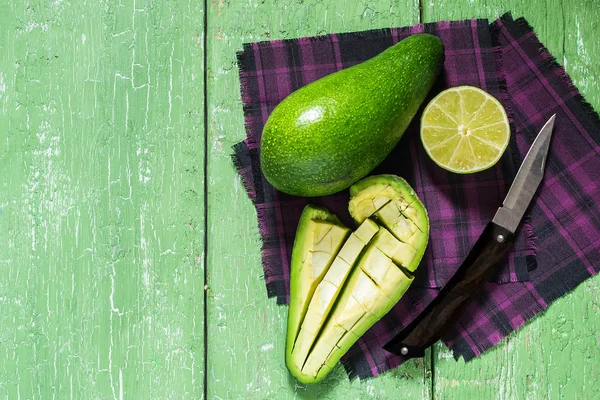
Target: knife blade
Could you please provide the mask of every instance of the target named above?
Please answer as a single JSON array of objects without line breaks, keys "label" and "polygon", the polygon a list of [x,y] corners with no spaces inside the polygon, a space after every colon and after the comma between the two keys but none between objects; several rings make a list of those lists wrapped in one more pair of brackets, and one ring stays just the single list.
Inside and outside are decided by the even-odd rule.
[{"label": "knife blade", "polygon": [[535,139],[522,163],[504,200],[491,221],[487,225],[466,258],[457,271],[441,290],[438,295],[419,316],[387,343],[383,347],[386,351],[401,356],[405,359],[424,356],[424,350],[439,340],[456,322],[471,299],[491,277],[497,264],[513,244],[515,233],[544,176],[545,166],[555,120],[554,114],[542,128]]}]

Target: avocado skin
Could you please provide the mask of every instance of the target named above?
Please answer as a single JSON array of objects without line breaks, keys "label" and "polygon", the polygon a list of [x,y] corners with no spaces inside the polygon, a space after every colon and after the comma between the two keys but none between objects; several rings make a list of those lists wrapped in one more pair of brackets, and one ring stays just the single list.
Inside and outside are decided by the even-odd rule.
[{"label": "avocado skin", "polygon": [[367,61],[331,74],[299,89],[288,96],[273,110],[266,123],[262,134],[260,150],[261,167],[266,179],[278,190],[287,194],[308,197],[328,195],[345,189],[366,175],[382,162],[397,144],[437,79],[441,71],[444,57],[444,48],[440,39],[430,34],[416,34],[407,38]]}]

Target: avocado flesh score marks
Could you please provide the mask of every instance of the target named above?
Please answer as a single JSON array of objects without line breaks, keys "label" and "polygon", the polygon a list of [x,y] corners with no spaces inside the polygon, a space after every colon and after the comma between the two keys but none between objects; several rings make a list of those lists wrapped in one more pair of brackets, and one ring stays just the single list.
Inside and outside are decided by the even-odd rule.
[{"label": "avocado flesh score marks", "polygon": [[[393,262],[389,254],[385,254],[377,245],[375,238],[355,266],[328,321],[323,328],[310,355],[303,369],[303,373],[313,375],[317,381],[325,377],[340,359],[356,341],[362,335],[376,322],[384,316],[398,301],[412,283],[413,277],[404,273],[402,268]],[[390,247],[394,246],[395,238],[390,234],[385,235],[386,229],[381,227],[377,235],[391,241]]]},{"label": "avocado flesh score marks", "polygon": [[[303,303],[303,309],[297,309],[292,306],[300,301],[293,298],[310,290],[291,291],[292,300],[288,322],[288,344],[286,350],[286,363],[290,372],[302,383],[315,383],[323,379],[361,335],[388,312],[398,301],[412,283],[414,271],[421,260],[429,231],[428,219],[424,208],[414,192],[404,180],[391,174],[367,178],[351,188],[350,212],[353,217],[361,226],[349,236],[319,282],[315,285],[314,281],[294,282],[294,278],[300,275],[292,273],[292,288],[298,289],[305,285],[317,286],[312,292],[312,297]],[[297,243],[306,243],[305,238],[297,236],[293,251],[296,256]],[[293,258],[292,271],[296,265]],[[299,228],[298,235],[303,235]]]},{"label": "avocado flesh score marks", "polygon": [[357,230],[350,235],[314,292],[293,349],[291,359],[294,364],[294,368],[301,370],[310,350],[344,283],[351,270],[364,248],[380,228],[372,221],[368,219],[361,224]]},{"label": "avocado flesh score marks", "polygon": [[371,217],[384,226],[401,242],[410,246],[415,250],[416,254],[412,261],[404,266],[411,272],[416,269],[425,251],[429,237],[429,223],[427,211],[410,185],[402,178],[388,174],[367,177],[350,187],[350,194],[349,211],[352,217],[357,223],[361,223],[367,218]]},{"label": "avocado flesh score marks", "polygon": [[307,310],[309,302],[317,286],[333,261],[351,231],[341,223],[339,219],[324,208],[309,205],[304,208],[298,227],[292,255],[291,276],[291,287],[290,310],[296,311],[289,314],[287,336],[286,351],[291,351],[293,344],[289,339],[296,338],[301,323]]}]

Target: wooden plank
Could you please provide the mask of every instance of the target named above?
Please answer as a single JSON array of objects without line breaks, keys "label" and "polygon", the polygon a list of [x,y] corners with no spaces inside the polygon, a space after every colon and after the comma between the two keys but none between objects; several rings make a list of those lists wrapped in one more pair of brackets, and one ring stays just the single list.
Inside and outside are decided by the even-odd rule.
[{"label": "wooden plank", "polygon": [[32,0],[27,2],[7,0],[0,15],[0,223],[0,399],[55,398],[200,398],[203,393],[203,163],[203,8],[194,0],[183,1],[177,7],[166,1],[73,2]]},{"label": "wooden plank", "polygon": [[[455,362],[448,350],[440,345],[436,347],[434,387],[436,398],[447,399],[479,398],[486,399],[547,399],[581,399],[596,398],[600,375],[599,360],[600,354],[600,276],[585,282],[571,293],[552,304],[546,312],[531,321],[496,347],[469,363]],[[541,40],[565,67],[577,86],[596,109],[600,111],[600,65],[597,61],[600,56],[600,46],[597,35],[600,8],[597,3],[574,0],[533,1],[529,2],[492,0],[474,3],[458,1],[427,3],[424,12],[425,20],[456,19],[475,17],[495,18],[507,10],[512,10],[514,17],[525,16],[534,27]]]},{"label": "wooden plank", "polygon": [[340,365],[322,384],[309,387],[298,384],[287,371],[284,362],[284,350],[287,307],[275,305],[275,299],[267,299],[260,261],[260,245],[255,212],[230,161],[231,146],[245,137],[235,52],[242,48],[244,42],[405,25],[418,22],[418,3],[414,1],[399,1],[383,0],[364,2],[329,0],[325,1],[309,0],[289,2],[252,0],[241,2],[214,0],[209,8],[208,21],[208,118],[209,122],[208,167],[208,249],[209,289],[208,302],[208,399],[284,399],[288,398],[353,399],[430,398],[430,367],[420,362],[412,362],[402,369],[365,382],[355,380],[350,383]]}]

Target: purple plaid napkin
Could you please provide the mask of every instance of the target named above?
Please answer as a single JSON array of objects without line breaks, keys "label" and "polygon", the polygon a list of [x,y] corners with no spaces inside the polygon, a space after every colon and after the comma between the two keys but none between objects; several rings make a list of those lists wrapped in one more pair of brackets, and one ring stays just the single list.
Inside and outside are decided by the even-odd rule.
[{"label": "purple plaid napkin", "polygon": [[[248,137],[236,147],[236,160],[249,193],[257,208],[261,233],[263,240],[263,261],[269,296],[277,296],[279,303],[287,303],[289,262],[297,224],[303,208],[308,203],[325,205],[349,226],[354,226],[348,212],[348,191],[329,196],[309,199],[285,195],[273,189],[261,174],[258,155],[261,132],[268,116],[275,106],[293,91],[321,77],[370,58],[409,35],[424,32],[436,34],[444,41],[446,57],[443,78],[431,96],[443,88],[460,85],[479,86],[500,99],[506,99],[506,83],[497,70],[499,51],[492,44],[488,23],[484,20],[438,23],[322,37],[248,44],[239,56],[242,91]],[[414,123],[407,131],[401,143],[374,173],[395,173],[402,176],[410,182],[427,208],[431,219],[431,240],[422,265],[418,270],[414,287],[438,288],[444,285],[458,267],[502,201],[514,176],[515,154],[507,152],[501,162],[488,171],[471,175],[459,175],[447,172],[431,162],[421,146],[418,136],[418,124]],[[529,280],[529,270],[536,266],[531,235],[527,239],[523,233],[518,238],[517,244],[494,281],[503,282]],[[531,232],[529,225],[522,232]]]},{"label": "purple plaid napkin", "polygon": [[411,183],[429,211],[431,224],[430,243],[413,285],[392,311],[370,329],[342,359],[350,376],[369,377],[399,365],[403,360],[382,350],[381,346],[425,308],[458,267],[501,202],[532,139],[550,115],[557,112],[557,123],[545,181],[534,206],[519,232],[514,248],[502,264],[497,275],[471,306],[457,325],[444,339],[457,358],[461,355],[468,360],[495,344],[557,298],[597,271],[592,264],[599,254],[599,208],[592,200],[598,197],[600,123],[597,116],[572,85],[565,72],[542,46],[524,20],[513,21],[509,14],[489,26],[486,20],[459,21],[301,39],[247,44],[239,55],[240,75],[247,133],[247,139],[235,146],[234,161],[257,212],[260,233],[263,243],[262,258],[268,295],[277,297],[278,303],[287,303],[289,296],[289,265],[295,232],[301,211],[307,203],[322,205],[334,212],[350,227],[354,227],[347,210],[348,191],[329,196],[309,199],[285,195],[272,188],[261,174],[258,153],[262,128],[272,109],[292,91],[323,76],[372,57],[408,35],[425,32],[439,36],[445,44],[446,54],[443,77],[430,96],[447,87],[462,85],[478,86],[497,97],[509,112],[514,135],[509,151],[496,167],[481,173],[463,176],[449,173],[431,163],[418,141],[418,125],[414,122],[394,151],[374,173],[394,173],[404,177]]}]

